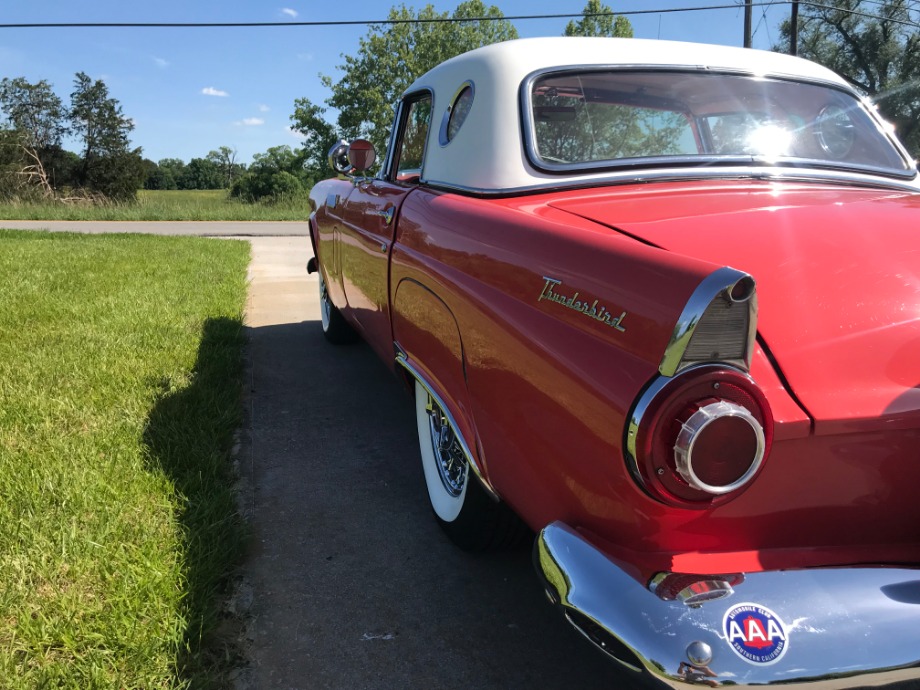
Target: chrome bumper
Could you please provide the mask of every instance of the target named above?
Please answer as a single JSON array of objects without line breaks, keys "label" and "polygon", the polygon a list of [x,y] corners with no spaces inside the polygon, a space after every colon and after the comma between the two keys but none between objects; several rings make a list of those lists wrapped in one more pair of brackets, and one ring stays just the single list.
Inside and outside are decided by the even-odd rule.
[{"label": "chrome bumper", "polygon": [[[534,551],[535,564],[552,602],[560,607],[571,624],[640,681],[666,687],[684,688],[689,685],[742,686],[782,683],[784,687],[840,688],[877,687],[920,679],[920,569],[882,568],[836,568],[750,573],[732,595],[693,608],[676,601],[664,601],[630,576],[570,527],[558,521],[541,530]],[[769,641],[782,648],[775,658],[763,662],[746,660],[742,655],[752,648],[755,656],[767,646],[759,637],[769,628],[776,633]],[[766,625],[752,622],[741,606],[747,604],[766,614]],[[753,648],[738,631],[748,624]],[[712,653],[710,663],[699,663],[701,650]]]}]

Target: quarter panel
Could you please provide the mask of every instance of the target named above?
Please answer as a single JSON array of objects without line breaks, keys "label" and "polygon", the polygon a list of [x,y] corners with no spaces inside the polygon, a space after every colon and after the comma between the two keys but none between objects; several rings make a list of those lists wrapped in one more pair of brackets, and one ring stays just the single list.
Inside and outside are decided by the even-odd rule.
[{"label": "quarter panel", "polygon": [[[497,492],[536,530],[558,519],[591,533],[653,569],[743,562],[748,569],[884,560],[908,561],[919,556],[915,528],[918,512],[909,499],[920,479],[920,465],[898,468],[914,440],[910,432],[868,432],[815,439],[808,419],[788,395],[762,348],[757,348],[752,367],[782,421],[772,453],[758,479],[739,498],[711,510],[674,509],[649,498],[632,480],[623,457],[624,424],[633,402],[654,376],[678,314],[699,282],[717,266],[650,246],[616,231],[547,207],[548,196],[504,201],[474,199],[421,190],[405,202],[391,269],[394,284],[409,279],[429,287],[454,315],[461,337],[471,424],[475,426],[490,480]],[[564,303],[541,299],[548,277],[558,281],[558,291],[576,300],[595,300],[622,317],[622,332]],[[863,524],[867,511],[875,516],[872,527]],[[898,506],[898,512],[886,514],[885,505]],[[899,470],[904,482],[891,483]]]},{"label": "quarter panel", "polygon": [[[481,440],[484,464],[493,487],[536,529],[555,519],[628,531],[635,528],[636,505],[650,502],[630,478],[620,451],[624,421],[634,398],[655,372],[678,314],[699,280],[713,268],[704,262],[692,261],[641,244],[593,224],[562,224],[531,209],[510,208],[507,204],[421,191],[408,198],[403,207],[391,268],[393,285],[411,280],[424,285],[441,298],[456,318],[462,338],[470,416]],[[547,278],[552,278],[555,294],[573,298],[572,306],[545,298]],[[575,300],[596,310],[594,317],[574,308]],[[614,317],[598,320],[601,307]],[[621,330],[610,324],[616,316]]]}]

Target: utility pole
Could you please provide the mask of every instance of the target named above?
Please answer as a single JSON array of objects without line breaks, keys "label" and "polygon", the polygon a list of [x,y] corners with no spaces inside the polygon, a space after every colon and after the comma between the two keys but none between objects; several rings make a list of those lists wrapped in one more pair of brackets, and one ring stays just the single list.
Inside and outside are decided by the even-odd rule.
[{"label": "utility pole", "polygon": [[752,10],[753,12],[752,0],[745,0],[744,25],[744,48],[752,48]]},{"label": "utility pole", "polygon": [[792,5],[791,13],[790,50],[790,55],[797,56],[798,31],[798,24],[799,0],[793,0]]}]

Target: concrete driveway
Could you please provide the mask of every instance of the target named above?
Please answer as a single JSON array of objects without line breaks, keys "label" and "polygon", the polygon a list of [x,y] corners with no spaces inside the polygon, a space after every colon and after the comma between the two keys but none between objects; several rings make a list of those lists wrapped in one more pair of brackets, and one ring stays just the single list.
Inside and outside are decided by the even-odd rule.
[{"label": "concrete driveway", "polygon": [[574,631],[548,606],[531,564],[529,551],[473,556],[455,548],[436,525],[427,503],[410,400],[390,371],[364,344],[336,348],[325,341],[320,328],[316,275],[308,277],[303,267],[311,254],[307,238],[252,238],[253,258],[250,270],[247,438],[242,451],[246,509],[254,535],[237,602],[248,622],[244,644],[250,665],[237,676],[240,688],[616,688],[628,690],[633,683]]}]

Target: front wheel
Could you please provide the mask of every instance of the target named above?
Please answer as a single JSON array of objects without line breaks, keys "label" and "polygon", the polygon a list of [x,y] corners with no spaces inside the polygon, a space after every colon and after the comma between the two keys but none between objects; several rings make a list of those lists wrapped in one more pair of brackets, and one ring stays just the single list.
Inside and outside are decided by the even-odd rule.
[{"label": "front wheel", "polygon": [[527,534],[527,529],[516,515],[504,504],[491,499],[471,469],[469,459],[451,422],[438,402],[420,382],[415,381],[415,391],[417,426],[424,474],[431,506],[437,520],[452,541],[465,550],[474,551],[503,548],[520,545]]},{"label": "front wheel", "polygon": [[319,296],[323,334],[329,342],[337,345],[351,343],[357,341],[357,334],[344,318],[340,312],[332,303],[329,297],[322,269],[318,270]]}]

